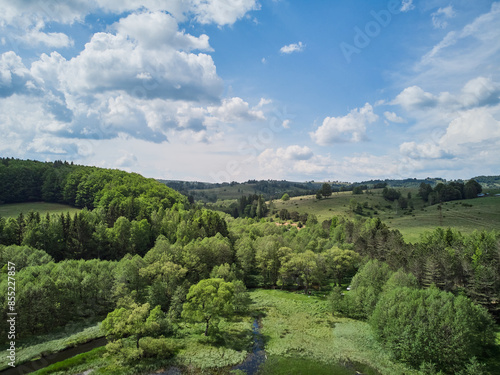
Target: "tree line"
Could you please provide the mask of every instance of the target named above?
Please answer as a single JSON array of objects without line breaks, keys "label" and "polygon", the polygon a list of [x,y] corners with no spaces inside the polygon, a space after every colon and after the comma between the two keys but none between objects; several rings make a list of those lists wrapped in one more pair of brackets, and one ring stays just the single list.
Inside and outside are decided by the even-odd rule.
[{"label": "tree line", "polygon": [[424,202],[428,202],[431,206],[437,203],[463,199],[472,199],[477,197],[482,191],[482,186],[476,180],[470,179],[465,183],[458,181],[454,181],[447,183],[438,183],[433,189],[430,184],[422,182],[419,187],[419,195]]}]

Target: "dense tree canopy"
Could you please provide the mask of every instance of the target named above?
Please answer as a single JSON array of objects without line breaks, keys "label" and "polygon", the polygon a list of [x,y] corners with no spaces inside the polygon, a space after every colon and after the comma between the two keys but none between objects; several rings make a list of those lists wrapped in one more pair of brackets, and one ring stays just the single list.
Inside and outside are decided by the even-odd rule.
[{"label": "dense tree canopy", "polygon": [[191,286],[186,298],[187,300],[183,306],[182,316],[186,319],[196,322],[202,322],[206,324],[205,333],[206,337],[209,333],[209,324],[216,322],[222,317],[229,317],[234,313],[235,305],[234,285],[230,282],[226,282],[222,279],[204,279],[195,285]]}]

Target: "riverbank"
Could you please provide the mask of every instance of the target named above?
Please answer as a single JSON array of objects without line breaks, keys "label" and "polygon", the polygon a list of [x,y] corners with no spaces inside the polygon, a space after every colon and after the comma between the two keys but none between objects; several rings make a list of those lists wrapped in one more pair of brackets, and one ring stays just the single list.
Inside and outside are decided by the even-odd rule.
[{"label": "riverbank", "polygon": [[[101,330],[100,326],[100,322],[92,321],[89,321],[76,324],[69,325],[50,334],[33,337],[17,341],[16,360],[16,368],[42,358],[48,358],[58,353],[66,350],[70,348],[74,348],[86,343],[93,341],[104,336],[104,334]],[[4,370],[13,369],[2,362],[0,369],[0,374],[4,374]],[[30,367],[36,370],[43,366],[38,365]],[[80,353],[82,352],[74,352],[73,356]]]}]

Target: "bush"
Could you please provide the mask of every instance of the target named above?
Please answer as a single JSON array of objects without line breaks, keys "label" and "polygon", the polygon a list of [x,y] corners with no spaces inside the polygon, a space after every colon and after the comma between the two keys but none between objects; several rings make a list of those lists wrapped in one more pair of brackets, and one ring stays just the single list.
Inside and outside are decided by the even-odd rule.
[{"label": "bush", "polygon": [[177,350],[176,345],[173,339],[145,337],[140,340],[139,346],[143,353],[143,357],[167,358],[172,357],[176,350]]},{"label": "bush", "polygon": [[[446,373],[456,373],[465,367],[471,357],[483,355],[486,347],[494,343],[493,320],[484,308],[473,303],[467,297],[461,296],[455,297],[453,294],[441,291],[434,287],[427,289],[413,289],[404,287],[392,289],[382,294],[369,321],[377,337],[392,353],[397,359],[407,363],[416,368],[433,364],[437,371],[441,370]],[[470,368],[478,365],[470,362]]]}]

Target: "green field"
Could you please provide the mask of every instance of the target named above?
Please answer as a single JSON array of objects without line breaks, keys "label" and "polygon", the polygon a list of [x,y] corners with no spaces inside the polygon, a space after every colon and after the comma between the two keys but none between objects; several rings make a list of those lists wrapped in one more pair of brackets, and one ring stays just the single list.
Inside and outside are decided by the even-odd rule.
[{"label": "green field", "polygon": [[0,205],[0,217],[8,218],[11,217],[16,217],[22,212],[24,216],[31,211],[39,212],[41,216],[47,213],[52,214],[57,214],[69,212],[71,215],[81,210],[67,205],[55,203],[39,202],[30,202],[28,203],[6,204]]},{"label": "green field", "polygon": [[463,233],[470,233],[476,230],[500,230],[500,197],[493,196],[466,200],[454,201],[443,203],[441,213],[438,209],[438,205],[428,206],[417,196],[417,189],[404,188],[400,190],[403,196],[407,196],[409,191],[412,195],[413,210],[402,210],[394,203],[386,201],[382,196],[380,189],[370,191],[370,194],[354,195],[350,192],[333,193],[331,197],[317,201],[314,196],[295,197],[285,202],[278,200],[273,201],[274,209],[278,211],[285,208],[289,211],[297,211],[301,213],[311,213],[316,215],[319,221],[329,219],[333,216],[343,216],[351,218],[356,216],[350,207],[351,198],[362,204],[366,203],[368,207],[363,209],[363,217],[378,217],[390,227],[399,230],[408,242],[416,242],[422,233],[433,230],[438,226],[455,228]]}]

